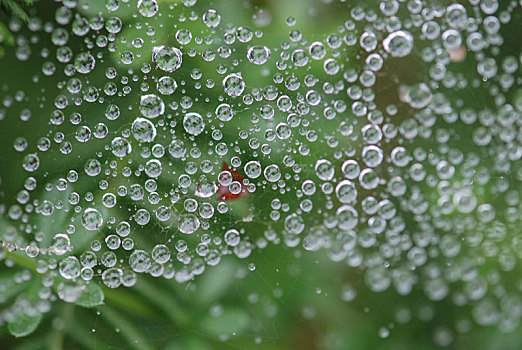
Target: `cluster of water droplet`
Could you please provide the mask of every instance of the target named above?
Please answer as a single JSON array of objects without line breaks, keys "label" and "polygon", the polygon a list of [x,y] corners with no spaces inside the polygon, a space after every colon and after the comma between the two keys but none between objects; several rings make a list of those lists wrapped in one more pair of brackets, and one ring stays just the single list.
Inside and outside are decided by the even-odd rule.
[{"label": "cluster of water droplet", "polygon": [[[522,93],[519,74],[522,61],[520,52],[505,52],[502,28],[509,26],[520,3],[470,0],[466,5],[421,1],[381,1],[377,9],[340,2],[347,15],[336,31],[310,41],[289,18],[289,37],[277,46],[264,45],[262,31],[228,24],[229,18],[213,9],[192,10],[197,1],[160,5],[154,0],[139,0],[136,5],[107,6],[106,15],[89,18],[90,8],[72,9],[65,3],[56,11],[56,23],[49,25],[33,17],[28,30],[50,38],[52,45],[40,54],[46,60],[32,80],[36,82],[62,73],[56,96],[41,101],[41,106],[14,113],[32,91],[14,92],[5,81],[0,119],[18,118],[29,127],[41,109],[52,107],[48,125],[36,141],[16,135],[14,150],[23,154],[24,183],[14,198],[3,198],[2,214],[10,226],[0,235],[6,250],[22,249],[35,263],[46,289],[57,279],[62,279],[60,298],[70,301],[78,296],[86,282],[99,277],[106,287],[133,286],[141,273],[187,282],[229,254],[243,259],[273,243],[310,251],[325,250],[331,259],[362,270],[367,288],[378,293],[393,287],[403,296],[420,287],[431,302],[449,298],[458,306],[470,305],[474,322],[508,331],[517,328],[522,315],[521,278],[506,279],[522,260],[521,210],[522,152]],[[31,42],[28,38],[17,42],[15,57],[24,63],[32,58]],[[354,300],[357,292],[348,284],[341,293],[344,301]],[[83,168],[69,168],[64,158],[82,161]],[[83,39],[81,50],[67,44],[74,36]],[[443,346],[452,336],[443,333],[435,339]],[[107,77],[102,85],[95,85],[95,74]],[[167,18],[168,29],[162,27],[160,14]],[[490,265],[487,276],[478,272]]]}]

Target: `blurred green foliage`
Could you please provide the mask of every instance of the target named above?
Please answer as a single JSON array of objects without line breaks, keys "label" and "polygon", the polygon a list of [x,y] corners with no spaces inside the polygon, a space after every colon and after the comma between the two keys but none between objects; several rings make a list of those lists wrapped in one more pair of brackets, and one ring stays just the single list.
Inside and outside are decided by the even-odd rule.
[{"label": "blurred green foliage", "polygon": [[[185,284],[149,276],[140,276],[137,285],[131,288],[110,289],[91,282],[75,304],[57,301],[49,313],[19,319],[0,329],[1,349],[165,349],[401,349],[436,349],[433,340],[434,330],[454,327],[461,317],[467,319],[470,313],[469,307],[460,307],[448,300],[428,302],[420,289],[402,297],[392,290],[381,293],[373,293],[365,286],[361,272],[331,261],[322,253],[291,249],[280,243],[255,252],[244,262],[230,256],[204,274]],[[77,126],[65,123],[59,127],[50,126],[48,117],[54,108],[50,101],[64,91],[60,84],[66,77],[60,70],[44,79],[15,58],[13,46],[19,34],[9,32],[9,23],[29,20],[17,1],[0,0],[9,14],[1,14],[0,41],[6,51],[2,61],[0,86],[7,81],[11,91],[25,91],[31,98],[18,109],[29,108],[34,111],[29,129],[19,118],[6,118],[0,128],[0,150],[12,150],[13,138],[22,132],[29,144],[35,144],[45,129],[51,135],[59,130],[67,135],[73,134]],[[310,40],[322,40],[346,20],[348,15],[342,2],[323,8],[311,0],[273,1],[200,1],[192,10],[201,12],[210,6],[217,8],[227,22],[249,25],[261,8],[271,19],[262,27],[263,37],[252,42],[277,47],[288,35],[287,16],[296,17],[299,29]],[[121,35],[127,42],[117,42],[114,52],[98,48],[104,57],[97,62],[105,68],[115,66],[122,75],[138,73],[144,62],[151,62],[152,45],[176,45],[169,16],[156,16],[146,21],[147,25],[137,29],[135,24],[144,20],[135,16],[135,8],[121,1],[118,17],[125,23]],[[75,152],[68,155],[52,152],[41,154],[40,182],[53,181],[70,169],[82,169],[87,156],[103,151],[107,140],[93,140],[85,144],[74,144]],[[457,335],[449,348],[464,349],[522,349],[522,331],[518,330],[508,334],[475,325],[466,333]],[[215,225],[224,227],[253,215],[248,234],[254,239],[262,234],[267,225],[256,217],[270,211],[270,204],[260,192],[229,203],[231,213]],[[105,121],[112,133],[130,126],[136,112],[141,82],[129,82],[134,98],[114,98],[123,114],[117,121],[106,121],[104,104],[83,105],[78,108],[90,126]],[[2,202],[14,204],[16,193],[25,180],[21,166],[23,154],[10,151],[1,153]],[[400,73],[404,82],[413,81],[425,73],[422,61],[414,57],[392,63],[388,70]],[[273,75],[243,60],[236,67],[251,86],[264,86],[271,83]],[[171,234],[171,228],[157,224],[154,231],[133,232],[136,246],[151,249],[156,241]],[[206,77],[219,81],[219,75],[213,67],[199,57],[187,60],[176,80],[191,80],[189,74],[192,69],[204,70]],[[30,286],[40,283],[38,275],[25,283],[8,283],[13,279],[14,269],[1,266],[0,280],[6,281],[12,298],[24,291],[31,295]],[[51,231],[72,219],[80,221],[80,214],[64,213],[47,218],[34,216],[41,231]],[[302,177],[312,176],[314,159],[329,155],[329,148],[324,142],[314,145],[313,158],[295,155],[296,162],[303,165]],[[226,140],[234,140],[253,113],[245,107],[223,130]],[[210,95],[188,86],[182,87],[193,100],[209,98],[210,103],[198,104],[201,114],[214,110],[219,103],[217,91]],[[376,88],[378,104],[396,99],[397,84],[385,76]],[[72,238],[75,253],[84,251],[100,234],[79,228]],[[43,22],[53,22],[58,3],[41,1],[34,4],[34,9]],[[36,270],[34,261],[18,253],[3,251],[21,269]],[[489,104],[489,100],[469,89],[460,92],[458,97],[470,104]],[[90,1],[88,9],[78,6],[78,11],[88,18],[106,10],[104,1]],[[124,217],[135,205],[129,201],[111,209],[105,209],[104,216]],[[156,43],[148,40],[137,50],[130,44],[134,38],[145,37],[148,26],[154,27]],[[98,69],[88,77],[89,83],[101,89],[105,83],[104,69]],[[73,185],[74,192],[84,193],[98,187],[93,179]],[[341,291],[349,285],[359,292],[353,302],[342,302]],[[42,36],[32,51],[55,50],[48,37]],[[306,73],[321,74],[322,66],[315,62],[306,72],[294,67],[292,73],[302,77]],[[121,66],[120,54],[130,49],[136,57],[131,65]],[[176,179],[167,175],[158,179],[158,184],[166,193]],[[83,50],[84,39],[72,36],[68,45],[76,52]],[[342,53],[355,68],[359,63],[354,49]],[[520,49],[516,39],[505,36],[507,52]],[[253,158],[247,139],[238,139],[238,145],[246,151],[245,158]],[[29,63],[40,68],[46,60],[36,53]],[[192,32],[206,32],[202,22],[191,23]],[[274,152],[272,162],[282,164],[285,152]],[[470,132],[466,125],[458,125],[456,132],[463,135]],[[465,61],[459,64],[463,75],[472,69]],[[236,45],[235,54],[245,57],[244,46]],[[343,147],[358,147],[353,141],[342,139]],[[202,135],[198,142],[204,144],[210,141],[210,136]],[[422,315],[432,312],[435,317],[422,321]],[[177,1],[160,1],[160,6],[169,6]],[[184,165],[173,163],[173,169],[181,171]],[[98,202],[103,192],[92,193]],[[3,220],[0,227],[9,227],[8,219]],[[462,141],[462,149],[474,147]],[[271,60],[277,60],[278,52],[273,51]],[[431,140],[421,140],[426,149]],[[110,184],[115,190],[118,185],[117,179]],[[308,16],[312,8],[317,10],[313,17]],[[40,198],[45,198],[45,189],[41,188]],[[288,194],[280,199],[289,201],[292,197]],[[338,131],[333,128],[324,132],[334,134]],[[260,121],[260,135],[266,128]],[[34,331],[29,337],[16,339],[11,336],[22,337]],[[141,146],[135,141],[132,146],[138,150]],[[71,190],[62,193],[65,201]],[[316,206],[325,205],[318,197]],[[388,144],[383,147],[388,150],[396,145]],[[218,42],[208,46],[217,50]],[[189,50],[196,43],[191,43],[184,49]],[[521,274],[517,268],[512,275]],[[32,35],[24,28],[24,35]]]}]

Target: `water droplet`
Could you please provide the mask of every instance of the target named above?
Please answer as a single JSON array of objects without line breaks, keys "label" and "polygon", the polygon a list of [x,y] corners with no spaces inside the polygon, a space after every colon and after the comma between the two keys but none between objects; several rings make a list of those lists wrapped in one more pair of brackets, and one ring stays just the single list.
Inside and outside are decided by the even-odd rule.
[{"label": "water droplet", "polygon": [[218,119],[224,122],[230,121],[233,117],[235,113],[233,109],[230,105],[226,103],[222,103],[216,108],[216,112],[215,112]]},{"label": "water droplet", "polygon": [[140,117],[135,119],[132,125],[132,132],[134,137],[140,142],[151,142],[155,140],[156,134],[156,129],[154,125],[150,120]]},{"label": "water droplet", "polygon": [[402,31],[397,31],[390,34],[383,40],[383,46],[386,52],[387,52],[393,57],[404,57],[410,54],[413,48],[413,36],[408,32],[401,30]]},{"label": "water droplet", "polygon": [[241,95],[245,89],[245,83],[240,73],[232,73],[228,75],[223,79],[223,85],[224,89],[227,94],[228,95],[232,97],[237,97]]},{"label": "water droplet", "polygon": [[84,211],[84,212],[82,216],[82,224],[84,228],[90,231],[94,231],[98,230],[102,227],[103,223],[103,218],[101,214],[97,209],[93,208],[89,208]]},{"label": "water droplet", "polygon": [[155,0],[138,0],[137,6],[138,10],[142,16],[149,18],[154,16],[158,11],[159,7],[157,1]]},{"label": "water droplet", "polygon": [[140,111],[142,115],[148,118],[155,118],[163,114],[165,110],[165,106],[164,103],[160,97],[154,94],[149,94],[147,95],[142,95],[140,99]]},{"label": "water droplet", "polygon": [[193,112],[185,114],[183,121],[183,126],[186,132],[192,135],[196,136],[200,134],[204,131],[205,127],[205,123],[201,115],[197,113]]},{"label": "water droplet", "polygon": [[155,46],[153,49],[152,59],[158,68],[166,72],[172,72],[180,68],[182,64],[182,52],[177,48],[173,47],[159,46]]},{"label": "water droplet", "polygon": [[247,53],[247,57],[250,62],[257,65],[261,65],[267,62],[270,57],[270,50],[265,46],[253,46],[248,49]]}]

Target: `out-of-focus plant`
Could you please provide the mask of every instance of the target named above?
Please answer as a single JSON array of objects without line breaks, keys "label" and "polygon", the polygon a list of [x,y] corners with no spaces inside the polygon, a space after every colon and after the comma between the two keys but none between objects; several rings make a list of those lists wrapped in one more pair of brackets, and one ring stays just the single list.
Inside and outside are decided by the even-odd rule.
[{"label": "out-of-focus plant", "polygon": [[167,349],[341,349],[520,348],[521,286],[521,132],[520,46],[513,35],[522,16],[519,2],[471,1],[464,3],[408,1],[357,2],[296,0],[292,1],[71,1],[36,3],[29,17],[22,7],[33,5],[30,1],[0,0],[5,12],[0,23],[0,42],[6,50],[0,69],[0,161],[0,204],[0,304],[1,342],[7,348],[85,349],[98,348]]}]

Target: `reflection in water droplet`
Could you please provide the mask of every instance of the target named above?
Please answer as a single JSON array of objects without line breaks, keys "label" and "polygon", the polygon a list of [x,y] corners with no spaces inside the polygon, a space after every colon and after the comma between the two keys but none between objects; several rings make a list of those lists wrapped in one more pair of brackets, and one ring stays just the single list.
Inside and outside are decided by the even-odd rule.
[{"label": "reflection in water droplet", "polygon": [[253,46],[248,49],[247,53],[247,57],[250,62],[257,65],[261,65],[267,62],[270,57],[270,50],[265,46]]},{"label": "reflection in water droplet", "polygon": [[158,4],[156,0],[138,0],[137,6],[138,10],[142,16],[147,17],[152,17],[157,13],[159,8]]},{"label": "reflection in water droplet", "polygon": [[82,216],[82,224],[84,228],[90,231],[94,231],[98,230],[102,227],[103,223],[103,218],[101,214],[97,209],[93,208],[89,208],[84,211],[84,212]]},{"label": "reflection in water droplet", "polygon": [[140,111],[142,115],[148,118],[155,118],[163,114],[165,110],[165,106],[163,100],[158,96],[154,94],[149,94],[147,95],[142,95],[140,99]]},{"label": "reflection in water droplet", "polygon": [[245,89],[245,83],[240,73],[232,73],[228,75],[223,79],[223,85],[224,89],[227,94],[228,95],[232,97],[237,97],[241,95]]},{"label": "reflection in water droplet", "polygon": [[133,135],[138,141],[143,142],[152,142],[156,136],[156,129],[154,125],[150,120],[140,117],[135,119],[132,125],[132,131]]},{"label": "reflection in water droplet", "polygon": [[413,36],[408,32],[401,30],[390,34],[384,39],[383,44],[384,49],[393,57],[404,57],[410,54],[413,48]]},{"label": "reflection in water droplet", "polygon": [[166,72],[172,72],[180,68],[182,64],[182,52],[177,48],[173,47],[159,46],[154,46],[152,56],[154,62],[158,68]]},{"label": "reflection in water droplet", "polygon": [[202,133],[205,127],[205,123],[203,119],[200,114],[193,112],[185,114],[183,121],[183,126],[186,132],[192,135],[196,136]]}]

